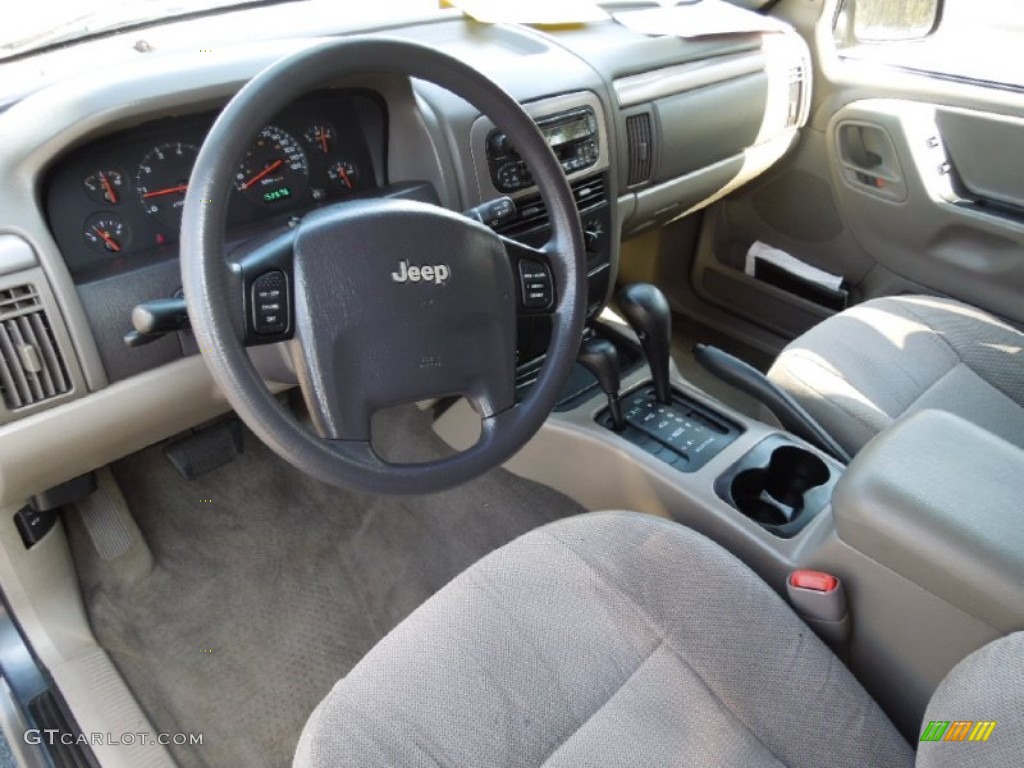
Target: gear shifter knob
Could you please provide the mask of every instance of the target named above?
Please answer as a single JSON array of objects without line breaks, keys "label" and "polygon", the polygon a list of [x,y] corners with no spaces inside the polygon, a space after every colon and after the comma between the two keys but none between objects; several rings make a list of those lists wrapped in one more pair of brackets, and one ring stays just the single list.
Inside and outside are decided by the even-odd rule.
[{"label": "gear shifter knob", "polygon": [[583,341],[577,358],[578,362],[595,376],[602,390],[607,395],[614,431],[621,431],[625,426],[619,395],[620,385],[620,367],[617,349],[610,341],[592,336]]},{"label": "gear shifter knob", "polygon": [[647,283],[636,283],[624,287],[617,295],[618,305],[624,317],[637,335],[641,343],[650,368],[656,396],[659,402],[668,405],[671,401],[669,369],[671,334],[671,311],[667,300],[662,292],[655,286]]}]

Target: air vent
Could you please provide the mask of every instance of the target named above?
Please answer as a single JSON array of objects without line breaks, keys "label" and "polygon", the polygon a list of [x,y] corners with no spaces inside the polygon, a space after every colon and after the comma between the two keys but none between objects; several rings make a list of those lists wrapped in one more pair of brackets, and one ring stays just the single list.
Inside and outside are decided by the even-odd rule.
[{"label": "air vent", "polygon": [[629,116],[626,121],[627,136],[629,151],[629,166],[627,184],[631,186],[645,182],[650,179],[653,159],[653,144],[650,112]]},{"label": "air vent", "polygon": [[32,285],[23,285],[0,290],[0,392],[7,408],[13,411],[57,397],[71,390],[70,378],[38,294]]},{"label": "air vent", "polygon": [[804,66],[800,64],[791,68],[789,76],[789,100],[786,123],[786,128],[796,127],[799,123],[802,110],[803,94],[806,76]]},{"label": "air vent", "polygon": [[[548,212],[539,196],[532,196],[516,201],[517,216],[497,228],[498,232],[512,236],[530,231],[548,224]],[[582,212],[605,201],[605,182],[603,176],[598,175],[572,182],[571,186],[578,210]]]}]

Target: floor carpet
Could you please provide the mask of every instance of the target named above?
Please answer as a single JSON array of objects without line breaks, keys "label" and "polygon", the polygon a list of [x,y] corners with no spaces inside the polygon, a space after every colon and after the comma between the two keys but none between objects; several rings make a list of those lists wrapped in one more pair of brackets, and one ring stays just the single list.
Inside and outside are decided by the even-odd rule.
[{"label": "floor carpet", "polygon": [[[156,446],[118,462],[111,468],[153,554],[154,567],[143,574],[129,564],[101,560],[75,514],[68,515],[69,534],[94,633],[113,659],[159,731],[204,734],[200,747],[171,747],[182,766],[286,767],[304,722],[317,702],[381,637],[445,583],[484,554],[536,526],[582,511],[574,502],[552,490],[497,470],[454,491],[419,497],[379,497],[340,491],[313,480],[289,466],[246,432],[244,454],[232,463],[190,482],[182,478]],[[389,412],[377,425],[381,451],[397,460],[421,461],[446,450],[429,428],[429,416],[410,407]]]}]

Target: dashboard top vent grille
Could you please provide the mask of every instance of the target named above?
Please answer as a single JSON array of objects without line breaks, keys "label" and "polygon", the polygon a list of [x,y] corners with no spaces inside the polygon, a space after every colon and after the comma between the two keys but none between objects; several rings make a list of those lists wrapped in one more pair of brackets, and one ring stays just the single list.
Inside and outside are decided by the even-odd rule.
[{"label": "dashboard top vent grille", "polygon": [[626,185],[631,186],[645,182],[650,179],[653,159],[653,140],[650,113],[645,112],[628,117],[626,121],[627,136],[629,151],[629,166]]},{"label": "dashboard top vent grille", "polygon": [[40,298],[34,286],[25,284],[0,290],[0,392],[5,406],[11,411],[54,398],[71,391],[71,380]]},{"label": "dashboard top vent grille", "polygon": [[[516,217],[498,227],[497,231],[503,234],[512,236],[530,231],[548,224],[548,214],[545,206],[538,194],[516,201],[517,213]],[[605,201],[606,197],[604,176],[597,175],[571,182],[571,187],[578,209],[581,213],[594,206]]]}]

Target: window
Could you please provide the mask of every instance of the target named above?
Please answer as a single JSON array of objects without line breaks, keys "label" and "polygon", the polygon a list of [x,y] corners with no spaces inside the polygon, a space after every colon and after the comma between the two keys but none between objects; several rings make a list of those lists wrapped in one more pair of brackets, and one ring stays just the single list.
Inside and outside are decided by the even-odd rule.
[{"label": "window", "polygon": [[835,21],[835,37],[843,57],[877,62],[959,79],[966,79],[996,85],[1024,88],[1024,70],[1019,66],[1021,49],[1024,45],[1024,2],[1019,0],[844,0]]}]

